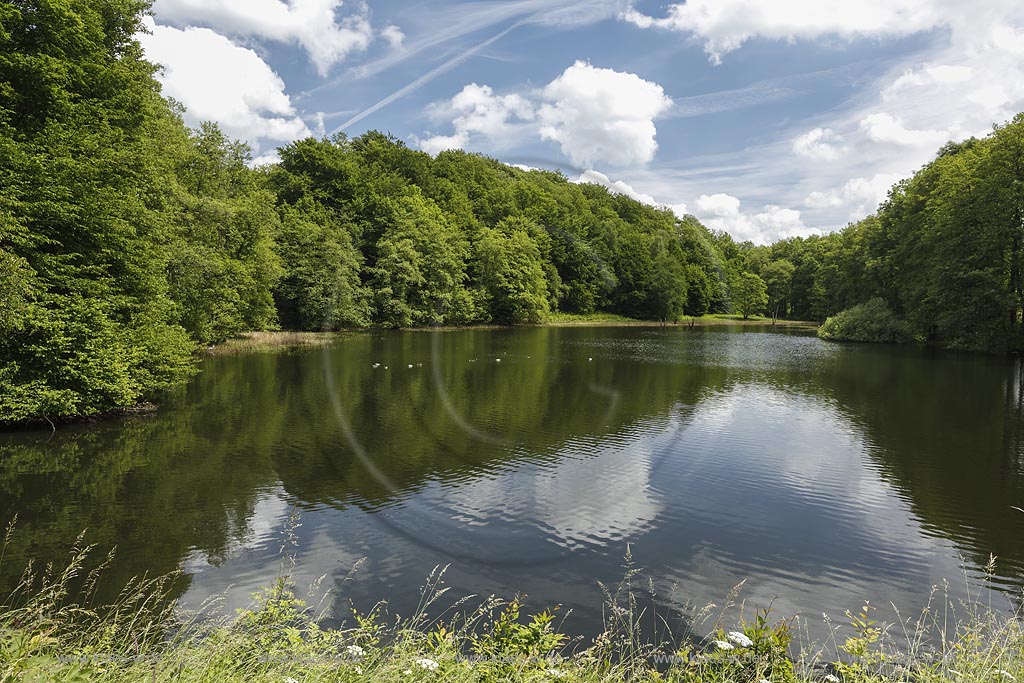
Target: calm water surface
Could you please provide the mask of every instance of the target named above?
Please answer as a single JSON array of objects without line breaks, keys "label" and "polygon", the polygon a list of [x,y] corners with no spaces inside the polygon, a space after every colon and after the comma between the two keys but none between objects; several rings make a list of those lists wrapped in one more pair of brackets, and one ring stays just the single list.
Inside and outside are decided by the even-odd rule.
[{"label": "calm water surface", "polygon": [[955,596],[980,586],[990,553],[997,556],[993,603],[1009,608],[1019,603],[1024,576],[1024,514],[1011,508],[1024,506],[1024,402],[1020,361],[901,347],[830,345],[808,336],[751,329],[541,328],[510,330],[358,334],[325,349],[286,354],[210,358],[192,384],[170,395],[156,416],[48,431],[0,435],[0,506],[7,520],[18,514],[18,532],[0,567],[0,584],[8,590],[27,561],[62,558],[81,529],[104,550],[117,545],[117,559],[107,578],[110,591],[131,575],[183,569],[182,602],[192,608],[216,593],[237,607],[283,570],[282,547],[293,536],[294,576],[301,586],[320,577],[342,597],[334,607],[337,618],[387,597],[392,612],[408,615],[431,568],[445,564],[452,596],[526,593],[530,608],[562,604],[575,630],[592,634],[599,626],[602,595],[597,583],[618,580],[628,545],[664,613],[685,616],[691,606],[722,601],[737,583],[749,605],[774,603],[779,615],[841,616],[867,599],[911,611],[923,607],[932,586],[948,578]]}]

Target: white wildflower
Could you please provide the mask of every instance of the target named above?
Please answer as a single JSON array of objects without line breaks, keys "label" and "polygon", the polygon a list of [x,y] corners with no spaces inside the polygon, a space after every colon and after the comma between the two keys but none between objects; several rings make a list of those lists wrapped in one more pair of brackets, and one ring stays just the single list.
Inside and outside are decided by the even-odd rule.
[{"label": "white wildflower", "polygon": [[291,677],[287,677],[284,679],[284,683],[298,683],[300,682],[296,679]]},{"label": "white wildflower", "polygon": [[364,649],[358,645],[350,645],[346,647],[346,652],[349,656],[354,658],[358,658],[362,657],[365,653]]},{"label": "white wildflower", "polygon": [[415,664],[421,668],[430,671],[436,671],[439,667],[439,663],[435,661],[428,658],[419,658],[415,660]]},{"label": "white wildflower", "polygon": [[826,674],[823,679],[826,683],[840,683],[840,679],[836,676],[832,674]]},{"label": "white wildflower", "polygon": [[772,683],[767,679],[763,678],[761,679],[760,679],[759,683]]},{"label": "white wildflower", "polygon": [[360,675],[363,673],[361,666],[357,665],[354,668],[355,672]]},{"label": "white wildflower", "polygon": [[740,647],[747,648],[753,646],[753,641],[747,636],[743,632],[733,631],[728,633],[728,639]]},{"label": "white wildflower", "polygon": [[562,671],[558,669],[552,668],[546,670],[547,674],[553,678],[558,679],[564,678],[566,674]]},{"label": "white wildflower", "polygon": [[714,644],[718,649],[727,651],[734,649],[734,646],[730,643],[726,641],[720,640],[715,640]]},{"label": "white wildflower", "polygon": [[414,673],[413,672],[411,669],[406,669],[403,671],[403,675],[410,676]]}]

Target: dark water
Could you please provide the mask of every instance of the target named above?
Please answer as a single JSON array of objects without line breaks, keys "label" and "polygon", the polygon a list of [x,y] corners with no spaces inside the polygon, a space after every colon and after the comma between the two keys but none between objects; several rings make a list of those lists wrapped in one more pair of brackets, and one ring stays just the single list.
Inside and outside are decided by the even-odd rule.
[{"label": "dark water", "polygon": [[354,335],[327,349],[288,354],[212,358],[192,384],[170,396],[157,416],[43,432],[0,435],[0,507],[6,519],[18,514],[18,530],[0,568],[0,588],[11,587],[27,559],[60,559],[81,530],[103,550],[119,546],[105,583],[111,591],[130,575],[184,569],[182,604],[194,608],[209,596],[225,592],[229,605],[240,605],[283,570],[282,547],[293,523],[295,578],[301,586],[325,574],[324,584],[365,610],[386,597],[393,612],[408,615],[431,568],[450,564],[446,579],[453,596],[526,593],[530,608],[563,604],[576,631],[598,629],[602,596],[596,581],[617,581],[628,546],[667,615],[722,599],[741,581],[748,605],[774,603],[777,613],[838,616],[867,599],[913,611],[923,606],[932,586],[948,578],[954,596],[983,586],[983,566],[995,554],[994,605],[1017,605],[1024,576],[1024,512],[1024,486],[1022,369],[1019,361],[901,347],[829,345],[809,336],[740,329],[544,328],[511,330]]}]

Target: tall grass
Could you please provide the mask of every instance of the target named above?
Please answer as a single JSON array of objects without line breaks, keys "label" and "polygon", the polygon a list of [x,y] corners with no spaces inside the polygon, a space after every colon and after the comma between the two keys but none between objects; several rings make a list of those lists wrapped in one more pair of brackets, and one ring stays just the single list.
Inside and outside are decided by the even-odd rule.
[{"label": "tall grass", "polygon": [[227,340],[220,344],[207,347],[204,352],[208,355],[230,355],[263,352],[286,351],[297,349],[327,345],[340,338],[342,333],[324,332],[265,331],[263,332],[248,332]]},{"label": "tall grass", "polygon": [[[419,608],[405,619],[390,615],[385,602],[333,629],[323,625],[330,606],[315,584],[300,598],[284,564],[281,578],[255,596],[249,608],[217,617],[216,602],[203,607],[204,619],[184,616],[167,596],[175,576],[132,581],[113,604],[93,605],[95,590],[104,568],[82,571],[92,549],[79,540],[62,569],[28,567],[18,588],[7,598],[0,614],[0,681],[221,682],[396,682],[429,681],[461,683],[568,681],[599,683],[655,681],[727,683],[904,682],[1010,683],[1024,680],[1024,634],[1019,615],[999,614],[978,600],[956,603],[939,588],[932,603],[911,620],[900,617],[884,625],[870,604],[848,614],[848,624],[827,624],[827,638],[816,643],[809,639],[806,622],[795,618],[776,620],[769,607],[744,620],[734,592],[721,607],[710,605],[696,612],[689,631],[675,636],[639,596],[641,573],[628,556],[623,580],[617,586],[605,587],[604,632],[589,641],[562,634],[553,610],[523,616],[520,600],[464,598],[442,609],[444,570],[436,569],[422,586]],[[652,621],[665,626],[659,639],[647,639]]]}]

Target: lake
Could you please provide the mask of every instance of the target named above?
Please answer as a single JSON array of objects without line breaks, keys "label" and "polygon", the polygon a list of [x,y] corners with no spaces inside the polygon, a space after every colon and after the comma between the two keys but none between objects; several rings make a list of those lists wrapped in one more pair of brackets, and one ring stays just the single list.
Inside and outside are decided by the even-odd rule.
[{"label": "lake", "polygon": [[[176,591],[187,609],[221,593],[229,607],[246,605],[252,592],[289,570],[301,587],[317,580],[335,592],[334,618],[345,619],[350,601],[364,611],[386,598],[392,613],[409,615],[432,568],[445,565],[450,597],[526,594],[529,609],[561,605],[571,631],[592,634],[600,629],[602,588],[622,578],[627,548],[642,573],[642,596],[668,617],[682,619],[710,601],[721,605],[735,585],[748,606],[773,604],[777,614],[839,619],[866,600],[915,613],[945,578],[954,598],[975,590],[998,606],[1017,606],[1024,579],[1024,511],[1024,428],[1024,374],[1019,360],[909,347],[829,344],[805,333],[752,327],[550,327],[513,329],[352,334],[321,350],[207,358],[193,382],[168,395],[157,415],[42,431],[0,434],[0,501],[6,522],[17,514],[17,530],[0,566],[0,587],[9,591],[28,559],[59,561],[83,529],[102,552],[118,547],[103,587],[110,594],[131,575],[185,571]],[[991,554],[996,556],[994,575],[984,577]]]}]

